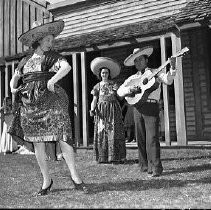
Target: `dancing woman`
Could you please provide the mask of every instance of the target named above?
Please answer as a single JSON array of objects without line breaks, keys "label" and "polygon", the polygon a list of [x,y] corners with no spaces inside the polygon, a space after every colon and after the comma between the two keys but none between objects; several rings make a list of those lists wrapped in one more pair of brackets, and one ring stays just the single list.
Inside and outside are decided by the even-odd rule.
[{"label": "dancing woman", "polygon": [[[10,129],[10,133],[19,138],[22,144],[35,151],[35,155],[43,177],[43,183],[37,195],[47,195],[51,188],[53,183],[49,173],[48,163],[46,160],[46,153],[49,154],[49,146],[55,145],[55,150],[51,150],[51,157],[56,155],[56,149],[58,145],[61,150],[71,174],[70,178],[74,184],[76,189],[81,190],[85,193],[89,193],[86,186],[79,176],[75,164],[75,159],[74,155],[72,131],[70,118],[68,112],[69,100],[66,92],[57,82],[63,78],[71,69],[71,67],[65,58],[61,55],[51,50],[53,45],[54,38],[61,33],[64,27],[64,21],[59,20],[41,25],[40,23],[35,22],[34,27],[20,36],[19,40],[25,45],[33,48],[33,54],[23,58],[15,72],[10,82],[11,92],[17,96],[21,100],[15,103],[19,104],[16,110],[16,119]],[[22,80],[22,85],[18,87],[18,81]]]}]

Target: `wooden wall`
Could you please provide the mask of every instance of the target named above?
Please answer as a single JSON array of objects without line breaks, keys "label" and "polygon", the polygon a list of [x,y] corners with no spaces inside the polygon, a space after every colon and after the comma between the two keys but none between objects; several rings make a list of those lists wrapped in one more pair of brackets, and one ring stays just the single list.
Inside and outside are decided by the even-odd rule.
[{"label": "wooden wall", "polygon": [[185,104],[186,116],[186,120],[187,136],[192,139],[192,138],[196,136],[196,127],[195,102],[194,85],[193,72],[192,55],[193,52],[191,46],[191,39],[188,32],[184,32],[182,35],[182,42],[183,46],[185,46],[189,47],[190,51],[184,58],[183,56],[183,69],[184,91]]},{"label": "wooden wall", "polygon": [[[205,34],[208,29],[200,28],[198,29],[186,30],[181,33],[182,48],[187,46],[190,50],[182,59],[183,73],[184,96],[187,137],[188,140],[198,140],[196,141],[204,140],[208,140],[211,136],[211,107],[209,101],[211,98],[211,94],[209,90],[211,80],[211,76],[210,67],[208,64],[209,58],[211,52],[206,52],[206,46],[207,44]],[[126,46],[119,48],[109,49],[101,51],[101,56],[108,56],[113,58],[117,60],[122,64],[124,60],[132,50],[133,46],[131,44],[130,46]],[[169,107],[169,117],[170,131],[171,141],[175,141],[177,140],[175,116],[175,106],[171,104]],[[122,82],[123,79],[128,77],[132,72],[125,72],[127,71],[126,67],[122,66],[122,71],[120,76],[116,78],[116,80]],[[209,77],[206,75],[210,74]]]},{"label": "wooden wall", "polygon": [[103,30],[114,27],[117,27],[134,23],[143,21],[150,20],[162,17],[175,14],[182,8],[187,4],[187,0],[140,0],[125,0],[117,1],[119,0],[113,1],[101,1],[97,2],[87,1],[80,5],[78,8],[77,5],[72,5],[71,7],[59,9],[49,10],[52,12],[56,19],[63,19],[65,22],[65,27],[63,31],[58,38],[61,38],[73,35],[87,33],[92,32],[98,30]]},{"label": "wooden wall", "polygon": [[[18,37],[24,32],[31,28],[33,22],[37,20],[41,22],[44,21],[43,17],[48,17],[50,13],[47,10],[47,5],[46,1],[38,0],[0,0],[0,58],[2,57],[11,56],[22,52],[28,49],[18,41]],[[44,19],[47,21],[50,19]]]},{"label": "wooden wall", "polygon": [[185,103],[187,135],[189,140],[205,140],[210,139],[211,135],[211,108],[208,102],[210,99],[210,93],[208,88],[210,85],[211,79],[206,75],[210,74],[210,68],[208,64],[210,57],[210,52],[206,52],[207,44],[206,40],[207,40],[206,33],[210,29],[202,28],[198,29],[190,30],[182,33],[182,42],[183,46],[188,46],[191,52],[183,58],[183,69]]}]

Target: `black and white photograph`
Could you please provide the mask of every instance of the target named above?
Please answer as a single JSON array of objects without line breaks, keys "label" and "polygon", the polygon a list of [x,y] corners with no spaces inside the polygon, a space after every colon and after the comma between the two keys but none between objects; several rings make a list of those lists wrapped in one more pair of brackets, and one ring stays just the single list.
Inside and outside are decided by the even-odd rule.
[{"label": "black and white photograph", "polygon": [[210,209],[211,205],[211,28],[211,0],[0,0],[0,178],[0,209]]}]

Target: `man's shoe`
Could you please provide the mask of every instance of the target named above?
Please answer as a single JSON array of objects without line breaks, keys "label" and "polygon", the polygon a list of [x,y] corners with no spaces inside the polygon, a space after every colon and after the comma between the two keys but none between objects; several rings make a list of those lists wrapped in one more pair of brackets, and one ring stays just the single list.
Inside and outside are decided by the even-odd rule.
[{"label": "man's shoe", "polygon": [[164,169],[160,169],[153,171],[152,176],[153,177],[158,177],[162,174],[163,170]]}]

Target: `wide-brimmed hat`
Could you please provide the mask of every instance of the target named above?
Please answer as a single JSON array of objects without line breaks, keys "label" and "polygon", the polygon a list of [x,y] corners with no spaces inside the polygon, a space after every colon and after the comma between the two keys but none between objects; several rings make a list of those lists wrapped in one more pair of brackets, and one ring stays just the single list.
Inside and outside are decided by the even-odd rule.
[{"label": "wide-brimmed hat", "polygon": [[147,47],[140,48],[136,48],[133,50],[133,54],[129,55],[124,61],[124,65],[127,66],[133,66],[134,64],[134,62],[135,58],[136,58],[142,55],[147,55],[148,57],[152,54],[153,50],[153,47],[151,46],[145,46]]},{"label": "wide-brimmed hat", "polygon": [[90,65],[92,71],[99,79],[99,75],[100,69],[105,68],[109,69],[110,71],[110,76],[112,79],[119,75],[121,68],[121,67],[118,62],[113,59],[106,57],[98,57],[93,60],[92,61]]},{"label": "wide-brimmed hat", "polygon": [[19,40],[20,41],[25,45],[29,47],[36,41],[37,41],[43,38],[48,35],[52,35],[55,37],[59,35],[62,31],[64,27],[64,21],[62,20],[56,20],[58,21],[48,22],[50,23],[41,24],[40,22],[36,21],[32,24],[32,28],[29,30],[20,35]]}]

